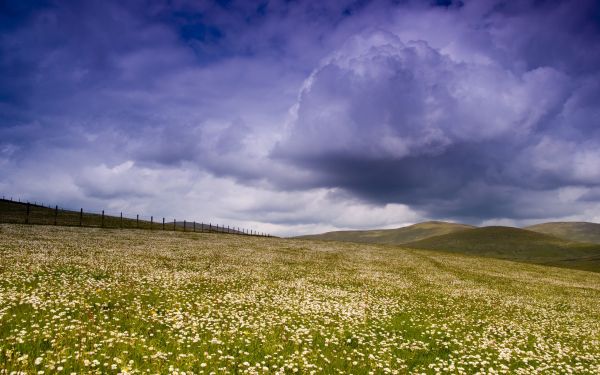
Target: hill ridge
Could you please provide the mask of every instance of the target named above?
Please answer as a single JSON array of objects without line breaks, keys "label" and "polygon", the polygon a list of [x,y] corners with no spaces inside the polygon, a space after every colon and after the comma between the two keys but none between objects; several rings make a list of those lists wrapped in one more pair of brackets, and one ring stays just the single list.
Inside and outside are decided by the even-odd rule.
[{"label": "hill ridge", "polygon": [[314,235],[307,235],[295,237],[301,239],[325,240],[334,241],[398,245],[436,235],[474,228],[473,226],[464,224],[439,221],[428,221],[410,225],[403,227],[388,229],[362,230],[332,231]]}]

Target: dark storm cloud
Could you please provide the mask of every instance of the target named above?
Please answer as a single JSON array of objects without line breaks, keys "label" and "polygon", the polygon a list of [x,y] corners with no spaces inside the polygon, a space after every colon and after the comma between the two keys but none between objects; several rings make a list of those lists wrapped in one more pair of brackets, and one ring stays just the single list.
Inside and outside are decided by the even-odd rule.
[{"label": "dark storm cloud", "polygon": [[[381,203],[397,202],[421,209],[434,217],[451,217],[474,221],[491,218],[529,219],[567,215],[579,211],[582,205],[575,202],[548,204],[549,193],[558,194],[559,189],[575,186],[594,188],[600,186],[600,112],[598,108],[600,35],[598,9],[596,3],[546,2],[541,3],[511,2],[472,2],[461,8],[446,12],[420,9],[408,10],[409,17],[400,13],[392,24],[366,30],[353,37],[321,63],[306,82],[300,94],[288,137],[275,148],[273,155],[312,171],[321,178],[316,182],[321,186],[341,187],[369,201]],[[411,21],[440,19],[439,29],[415,35]]]}]

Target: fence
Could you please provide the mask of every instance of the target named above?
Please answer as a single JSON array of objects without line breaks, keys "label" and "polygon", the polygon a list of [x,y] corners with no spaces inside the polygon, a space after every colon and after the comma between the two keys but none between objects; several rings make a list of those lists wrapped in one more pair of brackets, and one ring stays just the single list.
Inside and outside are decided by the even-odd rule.
[{"label": "fence", "polygon": [[164,217],[158,219],[153,216],[142,218],[137,214],[135,218],[124,216],[122,212],[117,216],[105,214],[104,210],[100,212],[85,212],[82,207],[79,211],[70,210],[35,202],[28,202],[14,201],[11,196],[8,200],[4,196],[0,201],[0,223],[11,223],[68,226],[131,229],[160,230],[233,234],[253,236],[272,237],[268,234],[249,229],[239,228],[216,224],[185,220],[181,221],[176,220],[166,221]]}]

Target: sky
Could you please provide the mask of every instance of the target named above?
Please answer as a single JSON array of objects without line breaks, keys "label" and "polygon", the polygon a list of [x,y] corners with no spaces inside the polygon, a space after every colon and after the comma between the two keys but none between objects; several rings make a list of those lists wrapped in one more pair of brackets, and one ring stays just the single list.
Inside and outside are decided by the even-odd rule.
[{"label": "sky", "polygon": [[508,1],[492,0],[464,1],[110,1],[95,2],[67,1],[2,1],[0,9],[0,195],[72,208],[220,223],[286,236],[345,229],[394,228],[426,220],[445,220],[481,225],[523,225],[556,220],[600,221],[600,4],[596,1]]}]

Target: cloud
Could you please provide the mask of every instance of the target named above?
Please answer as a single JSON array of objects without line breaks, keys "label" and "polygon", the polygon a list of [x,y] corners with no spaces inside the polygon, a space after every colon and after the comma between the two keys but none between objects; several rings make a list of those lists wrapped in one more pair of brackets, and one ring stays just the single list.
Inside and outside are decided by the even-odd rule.
[{"label": "cloud", "polygon": [[473,223],[539,220],[550,217],[595,218],[599,200],[600,98],[600,36],[596,2],[480,1],[421,2],[315,1],[223,2],[105,2],[89,5],[59,0],[39,4],[7,5],[0,15],[0,93],[0,188],[7,193],[28,199],[161,215],[196,215],[287,234],[328,229],[400,225],[428,218],[465,220]]},{"label": "cloud", "polygon": [[367,32],[355,37],[312,74],[301,91],[293,127],[287,142],[280,144],[287,154],[317,155],[324,154],[350,155],[354,152],[371,159],[401,159],[408,156],[440,154],[452,145],[463,142],[481,142],[514,135],[527,135],[540,119],[556,105],[564,94],[565,78],[558,72],[550,68],[540,68],[518,76],[499,66],[456,62],[432,48],[425,41],[411,41],[404,43],[393,34],[379,30]]},{"label": "cloud", "polygon": [[[369,202],[406,204],[434,217],[452,217],[473,222],[496,218],[539,218],[572,214],[583,208],[577,201],[547,205],[564,186],[600,186],[597,164],[600,141],[597,129],[598,118],[589,103],[597,103],[597,93],[589,84],[598,81],[596,72],[589,73],[570,65],[572,61],[549,54],[545,65],[539,59],[516,48],[506,49],[506,29],[515,24],[513,31],[520,42],[525,39],[532,43],[543,37],[535,23],[530,30],[522,30],[524,16],[510,14],[515,9],[501,9],[486,17],[491,25],[480,31],[490,45],[482,46],[470,39],[464,43],[458,39],[406,32],[401,26],[366,30],[353,37],[321,63],[304,83],[294,110],[287,136],[274,148],[273,157],[312,172],[316,177],[315,186],[337,187]],[[452,35],[454,30],[464,34],[465,20],[482,11],[469,5],[456,27],[444,21],[461,17],[460,12],[448,15],[426,10],[421,18],[410,13],[399,18],[432,19],[433,15],[442,19],[439,34]],[[566,39],[574,38],[559,21],[558,14],[583,15],[560,3],[554,8],[540,9],[558,26],[552,33],[564,33]],[[478,46],[476,58],[469,58],[464,52]],[[532,13],[528,20],[537,19],[537,13]],[[409,36],[431,39],[405,39]],[[588,54],[595,57],[596,49]],[[527,13],[531,8],[518,10]],[[596,35],[594,47],[598,48]]]}]

